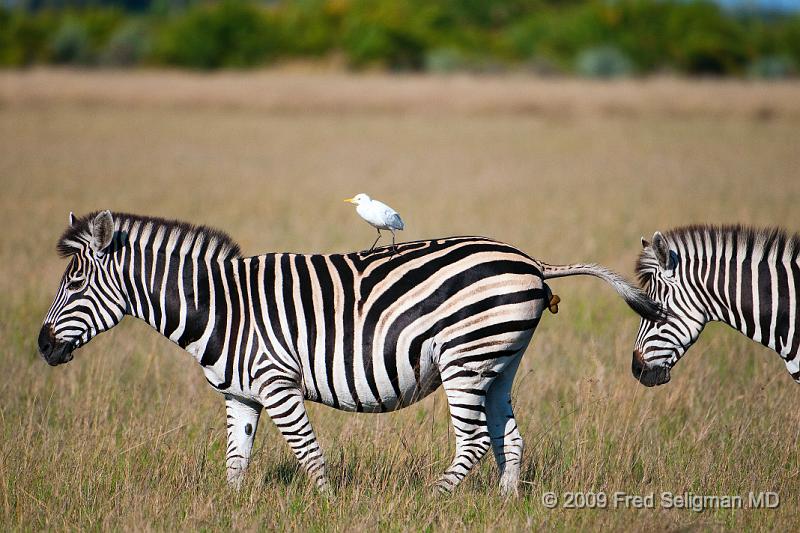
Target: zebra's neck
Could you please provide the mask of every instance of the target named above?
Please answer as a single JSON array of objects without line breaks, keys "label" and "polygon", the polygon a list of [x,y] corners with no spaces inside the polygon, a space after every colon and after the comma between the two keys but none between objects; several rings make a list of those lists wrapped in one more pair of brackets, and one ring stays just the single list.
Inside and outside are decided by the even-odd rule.
[{"label": "zebra's neck", "polygon": [[696,303],[708,320],[724,322],[754,340],[774,350],[783,356],[796,353],[800,339],[796,313],[797,288],[795,281],[798,275],[797,251],[785,246],[785,241],[773,238],[764,240],[755,239],[748,235],[718,231],[696,236],[685,235],[682,241],[684,258],[682,266],[683,275],[690,280]]},{"label": "zebra's neck", "polygon": [[126,241],[115,258],[121,285],[126,294],[129,314],[141,319],[168,338],[191,353],[203,364],[210,364],[208,353],[214,353],[214,361],[221,352],[220,341],[228,324],[217,317],[231,316],[227,309],[239,306],[236,290],[228,286],[230,281],[239,277],[233,272],[238,259],[228,257],[223,246],[213,237],[201,232],[156,225],[135,221],[124,221],[119,229]]}]

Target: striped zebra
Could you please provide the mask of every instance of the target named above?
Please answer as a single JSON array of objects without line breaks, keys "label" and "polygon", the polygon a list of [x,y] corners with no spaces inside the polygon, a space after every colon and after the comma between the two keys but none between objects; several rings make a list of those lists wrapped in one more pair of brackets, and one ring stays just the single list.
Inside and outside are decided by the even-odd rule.
[{"label": "striped zebra", "polygon": [[284,253],[242,257],[238,247],[225,233],[179,222],[104,211],[73,220],[58,243],[59,253],[70,261],[39,335],[39,351],[51,366],[70,361],[74,350],[129,315],[140,318],[191,354],[199,362],[210,385],[225,396],[227,416],[227,479],[237,487],[247,466],[260,415],[264,409],[285,438],[301,465],[322,491],[328,488],[323,455],[307,416],[305,399],[352,412],[386,412],[408,406],[444,386],[456,440],[455,458],[436,484],[441,491],[451,491],[492,446],[501,474],[501,491],[516,493],[523,445],[511,406],[510,393],[514,374],[543,312],[553,300],[545,279],[583,273],[607,280],[638,314],[657,319],[661,307],[617,275],[597,265],[548,266],[506,244],[480,237],[458,237],[397,244],[397,253],[382,247],[369,254],[311,255]]},{"label": "striped zebra", "polygon": [[645,386],[661,385],[670,381],[670,370],[698,338],[706,323],[713,321],[724,322],[754,340],[774,350],[780,355],[793,379],[800,384],[800,316],[798,312],[798,290],[800,286],[800,236],[787,234],[779,229],[756,229],[740,226],[691,226],[654,234],[651,242],[642,239],[642,249],[636,268],[639,279],[649,296],[664,306],[670,318],[658,323],[645,318],[641,322],[633,352],[632,373]]}]

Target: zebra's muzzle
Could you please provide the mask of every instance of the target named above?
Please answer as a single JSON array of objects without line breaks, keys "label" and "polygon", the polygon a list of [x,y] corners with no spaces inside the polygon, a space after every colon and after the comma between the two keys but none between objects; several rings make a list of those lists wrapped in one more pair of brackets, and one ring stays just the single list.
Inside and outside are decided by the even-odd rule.
[{"label": "zebra's muzzle", "polygon": [[49,365],[54,366],[68,362],[73,359],[73,351],[75,347],[72,342],[67,342],[56,339],[50,326],[46,324],[41,329],[38,340],[38,345],[39,351],[42,356]]},{"label": "zebra's muzzle", "polygon": [[640,383],[648,387],[651,387],[665,384],[670,381],[670,369],[666,366],[648,366],[644,361],[642,354],[638,350],[634,350],[631,369],[634,376]]}]

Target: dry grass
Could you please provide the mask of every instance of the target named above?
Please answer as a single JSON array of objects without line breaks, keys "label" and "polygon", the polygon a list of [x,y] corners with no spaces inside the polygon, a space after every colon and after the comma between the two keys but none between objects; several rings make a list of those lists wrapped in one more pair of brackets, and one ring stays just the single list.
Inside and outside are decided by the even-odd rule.
[{"label": "dry grass", "polygon": [[33,105],[47,103],[111,104],[140,107],[199,108],[221,108],[293,113],[407,112],[487,114],[505,113],[550,116],[623,115],[742,116],[768,119],[775,116],[800,117],[800,100],[796,82],[766,82],[727,80],[691,81],[672,78],[650,78],[643,80],[624,80],[610,83],[563,79],[545,79],[522,76],[488,77],[458,75],[437,77],[407,75],[389,76],[373,74],[352,75],[290,67],[281,71],[197,73],[154,71],[87,71],[77,75],[71,70],[36,69],[22,72],[0,72],[0,103]]},{"label": "dry grass", "polygon": [[[0,205],[5,224],[0,240],[0,429],[0,522],[9,528],[226,529],[528,529],[541,526],[563,529],[791,529],[798,523],[800,413],[795,404],[798,392],[776,355],[723,328],[713,326],[674,371],[672,384],[646,391],[629,375],[630,351],[638,320],[598,280],[555,280],[551,286],[564,299],[559,315],[544,318],[515,384],[516,410],[527,445],[523,497],[506,503],[498,497],[494,462],[488,459],[451,498],[433,497],[427,488],[452,454],[442,393],[402,412],[381,416],[347,414],[312,405],[311,416],[328,457],[337,494],[328,501],[314,495],[274,428],[264,419],[247,485],[236,495],[224,487],[224,406],[185,353],[131,319],[91,343],[68,366],[51,369],[36,355],[35,338],[64,265],[53,252],[68,213],[107,208],[182,218],[223,227],[241,242],[245,252],[346,250],[368,245],[372,234],[340,199],[362,190],[391,201],[408,221],[407,239],[474,233],[502,238],[547,261],[597,260],[630,275],[640,235],[688,222],[743,222],[800,228],[799,86],[662,80],[605,85],[513,79],[348,77],[305,73],[201,76],[172,73],[102,74],[37,71],[0,74]],[[539,501],[547,490],[647,493],[746,494],[751,490],[777,490],[783,501],[778,510],[547,510]]]}]

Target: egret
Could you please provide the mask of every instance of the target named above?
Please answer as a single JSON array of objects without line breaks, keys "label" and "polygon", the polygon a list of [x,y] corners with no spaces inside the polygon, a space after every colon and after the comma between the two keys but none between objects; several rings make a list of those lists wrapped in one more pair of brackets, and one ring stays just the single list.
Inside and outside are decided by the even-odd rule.
[{"label": "egret", "polygon": [[382,236],[381,230],[388,230],[392,232],[392,247],[394,252],[396,252],[395,236],[395,230],[404,230],[404,223],[397,212],[387,205],[379,201],[371,199],[367,194],[360,193],[355,196],[344,200],[357,206],[356,211],[360,216],[377,230],[378,236],[370,248],[366,253],[371,253],[375,246]]}]

